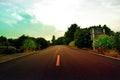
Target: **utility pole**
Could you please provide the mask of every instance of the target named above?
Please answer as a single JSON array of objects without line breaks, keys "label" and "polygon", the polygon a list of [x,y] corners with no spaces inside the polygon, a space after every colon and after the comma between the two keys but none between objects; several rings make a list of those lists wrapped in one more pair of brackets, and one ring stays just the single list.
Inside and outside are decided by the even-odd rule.
[{"label": "utility pole", "polygon": [[92,36],[93,44],[92,42],[93,50],[95,50],[94,42],[95,36],[95,32],[93,27],[92,30]]},{"label": "utility pole", "polygon": [[103,29],[103,33],[105,36],[105,29]]}]

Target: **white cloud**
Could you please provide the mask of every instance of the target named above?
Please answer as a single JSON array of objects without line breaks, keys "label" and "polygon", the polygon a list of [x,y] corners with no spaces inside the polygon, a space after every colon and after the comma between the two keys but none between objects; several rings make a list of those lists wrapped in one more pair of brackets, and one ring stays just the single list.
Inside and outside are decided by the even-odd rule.
[{"label": "white cloud", "polygon": [[[68,29],[66,28],[70,26],[70,24],[75,23],[79,24],[80,26],[87,27],[89,26],[102,24],[103,25],[109,22],[110,19],[114,19],[112,18],[117,14],[114,12],[109,12],[111,11],[107,9],[107,5],[103,5],[103,2],[106,3],[109,1],[104,1],[96,0],[92,1],[86,0],[49,0],[51,1],[45,0],[40,1],[42,2],[35,3],[28,9],[27,10],[28,12],[33,14],[36,18],[36,19],[45,24],[53,25],[54,26],[59,30],[64,30],[64,31]],[[115,10],[110,10],[113,11]]]},{"label": "white cloud", "polygon": [[35,19],[31,19],[31,23],[35,24],[38,23],[39,23],[39,21]]},{"label": "white cloud", "polygon": [[[34,24],[38,22],[43,22],[41,23],[46,24],[54,26],[59,30],[61,30],[66,31],[69,26],[73,23],[77,23],[79,25],[83,27],[88,27],[94,25],[100,25],[98,24],[105,25],[103,24],[111,25],[113,25],[109,27],[112,28],[115,26],[116,26],[120,25],[119,21],[120,22],[119,16],[120,12],[120,1],[118,0],[30,0],[32,1],[26,0],[17,0],[19,1],[13,0],[9,0],[9,2],[17,3],[16,5],[16,7],[18,3],[20,7],[18,8],[24,9],[26,13],[35,17],[34,19],[31,19],[31,22]],[[20,20],[25,19],[18,14],[13,12],[12,16],[16,17],[17,20]],[[116,21],[118,22],[115,22]]]},{"label": "white cloud", "polygon": [[20,21],[24,19],[20,16],[20,15],[16,13],[12,13],[11,16],[12,16],[18,20],[20,20]]},{"label": "white cloud", "polygon": [[[67,30],[65,29],[67,28],[69,24],[76,22],[75,20],[77,19],[75,19],[77,12],[75,11],[75,7],[77,10],[78,5],[80,2],[80,0],[76,0],[72,1],[74,0],[69,0],[69,3],[68,0],[64,1],[66,0],[52,0],[50,1],[46,0],[42,0],[44,1],[40,3],[36,3],[35,2],[34,7],[31,8],[27,10],[27,11],[31,13],[32,12],[36,17],[36,19],[46,24],[53,25],[57,27],[57,29],[62,30]],[[66,28],[65,27],[66,25]]]}]

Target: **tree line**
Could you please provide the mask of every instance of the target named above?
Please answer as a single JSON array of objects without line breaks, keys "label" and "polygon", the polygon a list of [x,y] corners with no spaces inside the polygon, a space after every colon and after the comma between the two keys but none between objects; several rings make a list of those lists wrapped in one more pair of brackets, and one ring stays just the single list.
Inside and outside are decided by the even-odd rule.
[{"label": "tree line", "polygon": [[21,36],[20,37],[16,39],[11,39],[13,38],[9,39],[5,38],[7,37],[1,36],[0,37],[0,54],[10,54],[17,53],[28,52],[32,51],[39,50],[46,48],[49,46],[50,42],[41,37],[40,38],[36,38],[23,35]]},{"label": "tree line", "polygon": [[[54,35],[52,41],[53,46],[54,45],[64,45],[77,46],[79,48],[90,48],[92,49],[94,44],[95,48],[100,49],[98,48],[110,49],[114,49],[120,52],[120,32],[115,32],[110,29],[107,25],[102,25],[104,26],[99,25],[95,26],[91,26],[87,28],[82,28],[76,24],[71,24],[71,25],[68,29],[64,34],[64,36],[60,37],[57,39],[56,40]],[[92,30],[92,29],[94,29],[94,41],[92,36],[93,35]]]},{"label": "tree line", "polygon": [[[68,29],[64,34],[64,36],[59,37],[56,39],[54,34],[51,41],[51,42],[41,37],[37,38],[31,37],[24,35],[23,35],[16,39],[7,39],[6,37],[2,36],[0,36],[0,54],[6,54],[19,53],[32,51],[44,49],[51,45],[64,45],[75,46],[79,48],[88,48],[92,49],[94,44],[94,46],[95,48],[100,49],[114,49],[118,51],[119,53],[120,51],[120,32],[116,32],[112,31],[107,25],[100,26],[102,25],[95,26],[91,26],[87,28],[82,28],[76,24],[71,24],[71,25]],[[92,30],[94,29],[94,40],[93,38],[93,34]]]}]

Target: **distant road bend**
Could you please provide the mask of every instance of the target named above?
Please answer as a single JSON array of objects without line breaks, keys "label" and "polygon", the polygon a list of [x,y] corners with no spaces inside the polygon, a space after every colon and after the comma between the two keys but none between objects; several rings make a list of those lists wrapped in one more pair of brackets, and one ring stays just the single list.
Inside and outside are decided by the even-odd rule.
[{"label": "distant road bend", "polygon": [[67,46],[62,46],[53,46],[38,52],[35,54],[17,59],[13,60],[3,63],[0,64],[0,80],[120,80],[120,61],[108,58],[107,58],[93,54],[90,54],[89,52],[78,49],[74,49]]}]

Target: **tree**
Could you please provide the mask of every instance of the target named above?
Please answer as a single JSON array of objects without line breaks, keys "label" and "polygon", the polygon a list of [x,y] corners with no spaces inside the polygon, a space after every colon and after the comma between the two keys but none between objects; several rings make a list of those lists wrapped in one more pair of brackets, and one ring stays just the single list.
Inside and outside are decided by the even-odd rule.
[{"label": "tree", "polygon": [[43,49],[48,47],[48,41],[43,38],[36,38],[35,41],[37,46],[36,49],[38,50]]},{"label": "tree", "polygon": [[9,39],[8,40],[9,46],[14,46],[15,44],[15,39],[11,39],[13,38]]},{"label": "tree", "polygon": [[64,43],[63,39],[64,41],[64,37],[59,37],[55,42],[56,45],[63,45]]},{"label": "tree", "polygon": [[16,53],[16,48],[13,46],[7,46],[5,50],[5,54],[8,54],[6,55]]},{"label": "tree", "polygon": [[35,50],[36,46],[35,42],[33,41],[35,40],[30,39],[26,39],[23,43],[23,49],[25,49],[28,53],[28,51]]},{"label": "tree", "polygon": [[30,37],[23,35],[19,37],[19,38],[15,40],[15,42],[14,46],[18,49],[19,49],[23,46],[23,42]]},{"label": "tree", "polygon": [[90,48],[92,43],[91,38],[90,30],[87,28],[83,28],[85,29],[78,29],[75,33],[75,44],[78,48],[82,48],[87,47],[85,48]]},{"label": "tree", "polygon": [[114,32],[108,27],[106,26],[108,25],[105,25],[101,28],[105,30],[105,34],[110,36],[114,34]]},{"label": "tree", "polygon": [[3,36],[0,36],[0,46],[8,46],[9,44],[7,38]]},{"label": "tree", "polygon": [[72,24],[70,27],[70,29],[69,27],[67,32],[65,32],[64,37],[64,41],[67,46],[71,41],[74,41],[74,34],[77,29],[79,29],[78,25],[76,24]]},{"label": "tree", "polygon": [[77,29],[74,34],[74,40],[78,39],[80,35],[81,31],[81,29]]},{"label": "tree", "polygon": [[120,52],[120,32],[116,32],[116,33],[114,37],[114,44],[116,49]]},{"label": "tree", "polygon": [[55,45],[55,36],[53,35],[52,39],[51,42],[52,40],[52,45]]}]

